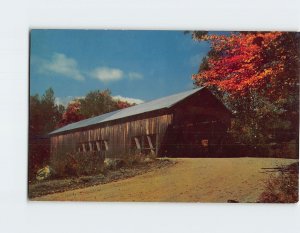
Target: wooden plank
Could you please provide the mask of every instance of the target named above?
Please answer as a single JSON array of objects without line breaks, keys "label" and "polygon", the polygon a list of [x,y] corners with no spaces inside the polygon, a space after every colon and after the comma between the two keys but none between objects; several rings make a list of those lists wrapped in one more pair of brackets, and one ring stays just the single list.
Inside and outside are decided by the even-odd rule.
[{"label": "wooden plank", "polygon": [[109,149],[108,144],[109,143],[105,140],[104,139],[105,150],[107,151]]},{"label": "wooden plank", "polygon": [[151,139],[151,137],[147,135],[147,137],[148,143],[150,147],[151,153],[154,153],[154,149]]},{"label": "wooden plank", "polygon": [[98,141],[96,141],[97,151],[98,151],[102,150],[100,148],[100,142]]},{"label": "wooden plank", "polygon": [[134,138],[136,145],[137,149],[141,150],[141,145],[138,138],[136,137]]},{"label": "wooden plank", "polygon": [[154,149],[151,139],[152,138],[148,135],[147,134],[147,138],[149,146],[151,149]]}]

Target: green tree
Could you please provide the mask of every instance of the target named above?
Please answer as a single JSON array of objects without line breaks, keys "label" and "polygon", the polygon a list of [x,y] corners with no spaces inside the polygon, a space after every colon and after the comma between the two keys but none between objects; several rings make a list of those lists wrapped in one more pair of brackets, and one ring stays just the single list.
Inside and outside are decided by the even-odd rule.
[{"label": "green tree", "polygon": [[80,113],[86,118],[97,116],[106,113],[114,111],[118,109],[119,109],[117,105],[115,100],[112,98],[111,93],[110,91],[106,89],[106,90],[102,91],[98,90],[92,91],[87,94],[85,98],[81,99],[80,98],[81,105],[80,109]]},{"label": "green tree", "polygon": [[47,134],[56,128],[58,123],[61,119],[62,115],[64,111],[64,106],[55,104],[55,98],[53,89],[49,87],[41,97],[37,94],[33,96],[30,96],[29,105],[29,177],[32,178],[37,169],[44,165],[44,163],[47,163],[49,158],[50,143]]},{"label": "green tree", "polygon": [[126,108],[134,105],[127,102],[118,99],[114,99],[111,95],[111,92],[108,90],[100,91],[102,90],[96,90],[88,93],[84,98],[80,99],[75,99],[69,103],[65,111],[59,124],[60,127],[68,124],[82,120],[88,118],[97,116],[120,109]]}]

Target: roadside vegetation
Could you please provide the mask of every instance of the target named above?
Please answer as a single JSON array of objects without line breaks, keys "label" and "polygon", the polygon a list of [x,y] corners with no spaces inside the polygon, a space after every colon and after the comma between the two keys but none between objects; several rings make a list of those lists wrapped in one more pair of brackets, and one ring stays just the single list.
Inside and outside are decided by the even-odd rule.
[{"label": "roadside vegetation", "polygon": [[136,176],[148,172],[152,171],[156,169],[165,168],[175,164],[175,162],[167,159],[156,159],[149,157],[145,157],[143,156],[138,159],[132,158],[129,163],[123,160],[119,160],[107,162],[101,172],[94,173],[87,173],[79,175],[73,172],[67,173],[63,176],[58,177],[53,174],[49,178],[38,181],[33,181],[29,183],[28,190],[28,195],[29,199],[49,194],[67,191],[96,185],[103,184]]},{"label": "roadside vegetation", "polygon": [[299,162],[287,166],[275,168],[275,171],[272,169],[275,174],[271,174],[269,179],[265,183],[265,191],[261,195],[258,202],[265,203],[294,203],[298,202],[299,188],[298,189],[299,177]]}]

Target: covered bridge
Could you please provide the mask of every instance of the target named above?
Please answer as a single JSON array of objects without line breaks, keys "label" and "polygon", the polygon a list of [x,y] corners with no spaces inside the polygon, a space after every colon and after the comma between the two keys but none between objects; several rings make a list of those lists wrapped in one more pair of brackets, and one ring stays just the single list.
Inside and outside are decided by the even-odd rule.
[{"label": "covered bridge", "polygon": [[208,156],[221,146],[225,133],[230,126],[231,114],[229,110],[206,88],[199,88],[161,98],[120,110],[115,111],[67,125],[50,133],[51,143],[51,156],[60,156],[67,152],[83,152],[94,151],[107,158],[120,158],[131,153],[141,153],[145,154],[152,153],[158,156],[182,157],[201,156]]}]

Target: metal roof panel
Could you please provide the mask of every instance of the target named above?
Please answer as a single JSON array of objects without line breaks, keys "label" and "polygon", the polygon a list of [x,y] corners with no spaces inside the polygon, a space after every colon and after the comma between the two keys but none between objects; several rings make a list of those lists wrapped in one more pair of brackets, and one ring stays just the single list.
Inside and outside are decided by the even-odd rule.
[{"label": "metal roof panel", "polygon": [[70,124],[55,130],[48,134],[55,134],[76,129],[86,127],[97,124],[107,122],[140,114],[157,110],[171,107],[177,103],[197,92],[203,89],[203,87],[191,90],[164,97],[147,102],[123,109],[111,112],[77,122]]}]

